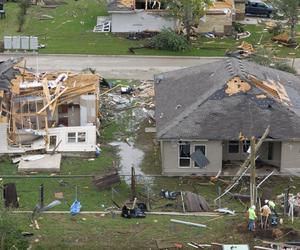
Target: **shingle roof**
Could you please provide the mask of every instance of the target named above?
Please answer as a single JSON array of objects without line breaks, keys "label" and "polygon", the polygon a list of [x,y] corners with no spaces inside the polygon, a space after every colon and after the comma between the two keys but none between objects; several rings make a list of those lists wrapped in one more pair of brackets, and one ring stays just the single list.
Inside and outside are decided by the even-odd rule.
[{"label": "shingle roof", "polygon": [[[253,135],[257,137],[261,136],[268,125],[270,125],[270,137],[276,139],[300,139],[300,79],[292,74],[259,65],[253,63],[232,58],[228,59],[223,59],[217,62],[171,72],[155,76],[156,110],[156,115],[157,137],[160,139],[196,139],[229,140],[238,139],[239,132],[248,137]],[[250,80],[249,75],[253,76],[260,80],[270,82],[281,83],[284,87],[290,100],[289,106],[274,97],[264,90],[258,87]],[[251,85],[251,90],[231,95],[226,94],[227,82],[235,76],[239,77]],[[262,94],[266,97],[262,99],[257,97]]]},{"label": "shingle roof", "polygon": [[0,89],[3,90],[8,90],[10,87],[10,80],[14,78],[20,72],[12,67],[18,62],[15,60],[8,60],[6,61],[0,62]]}]

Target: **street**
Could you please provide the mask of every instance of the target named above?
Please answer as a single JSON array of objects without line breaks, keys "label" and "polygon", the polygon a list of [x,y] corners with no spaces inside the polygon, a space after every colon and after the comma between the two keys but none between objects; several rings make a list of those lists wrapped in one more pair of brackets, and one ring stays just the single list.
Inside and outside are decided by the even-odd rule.
[{"label": "street", "polygon": [[[31,68],[39,72],[64,71],[73,71],[77,72],[87,68],[96,69],[104,78],[111,79],[129,79],[148,80],[153,79],[153,75],[160,73],[179,69],[194,66],[201,65],[216,61],[222,58],[204,57],[166,57],[144,56],[107,56],[85,55],[32,55],[0,54],[0,61],[6,60],[10,58],[17,58],[22,56],[26,58],[26,67]],[[300,59],[295,59],[295,67],[298,73],[300,73]]]}]

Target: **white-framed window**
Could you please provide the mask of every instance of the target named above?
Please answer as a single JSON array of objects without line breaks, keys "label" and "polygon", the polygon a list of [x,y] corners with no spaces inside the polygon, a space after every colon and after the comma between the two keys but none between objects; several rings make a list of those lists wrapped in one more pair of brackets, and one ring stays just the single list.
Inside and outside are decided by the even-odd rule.
[{"label": "white-framed window", "polygon": [[228,153],[239,153],[239,141],[229,141],[228,146]]},{"label": "white-framed window", "polygon": [[[206,145],[202,145],[198,144],[200,145],[195,145],[194,148],[194,152],[199,151],[201,151],[204,156],[208,156],[206,154]],[[194,167],[195,167],[199,168],[198,164],[194,161]]]},{"label": "white-framed window", "polygon": [[68,143],[75,143],[76,141],[76,132],[68,132]]},{"label": "white-framed window", "polygon": [[86,142],[86,132],[68,132],[68,143],[79,143]]},{"label": "white-framed window", "polygon": [[86,132],[78,132],[77,135],[77,142],[85,142],[86,140]]},{"label": "white-framed window", "polygon": [[184,142],[186,143],[180,143],[179,146],[179,167],[182,168],[190,168],[191,166],[191,157],[190,159],[191,153],[191,144],[188,142]]}]

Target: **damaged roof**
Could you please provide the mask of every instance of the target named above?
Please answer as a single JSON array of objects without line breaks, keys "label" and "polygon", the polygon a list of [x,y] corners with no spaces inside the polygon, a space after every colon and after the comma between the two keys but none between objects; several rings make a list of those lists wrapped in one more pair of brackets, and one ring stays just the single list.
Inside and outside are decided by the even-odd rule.
[{"label": "damaged roof", "polygon": [[133,7],[134,5],[135,7],[135,0],[112,0],[108,5],[108,11],[131,11]]},{"label": "damaged roof", "polygon": [[19,71],[13,67],[18,61],[14,60],[6,60],[8,61],[4,61],[0,62],[0,90],[6,90],[6,91],[10,89],[10,80],[14,78],[15,78],[15,76],[19,74]]},{"label": "damaged roof", "polygon": [[268,125],[270,125],[270,132],[269,137],[275,139],[300,139],[300,79],[292,74],[241,60],[231,58],[221,60],[217,62],[170,72],[155,76],[156,110],[157,135],[158,139],[199,139],[222,140],[235,140],[239,138],[240,131],[246,137],[250,138],[251,136],[260,137]]}]

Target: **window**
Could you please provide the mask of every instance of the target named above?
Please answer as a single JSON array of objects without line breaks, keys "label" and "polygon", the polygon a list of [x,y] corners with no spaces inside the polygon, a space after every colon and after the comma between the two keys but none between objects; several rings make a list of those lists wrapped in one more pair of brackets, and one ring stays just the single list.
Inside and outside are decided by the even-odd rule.
[{"label": "window", "polygon": [[78,142],[85,142],[86,140],[86,133],[84,132],[78,132],[77,141]]},{"label": "window", "polygon": [[75,143],[76,141],[76,133],[75,132],[72,132],[68,133],[68,142],[71,143]]},{"label": "window", "polygon": [[185,144],[180,144],[179,147],[179,167],[190,167],[190,143],[183,143]]},{"label": "window", "polygon": [[[195,153],[197,151],[201,151],[204,156],[206,156],[206,146],[204,145],[195,145]],[[201,167],[203,166],[199,166],[195,160],[194,165],[196,167]]]},{"label": "window", "polygon": [[77,143],[86,142],[86,132],[69,132],[68,135],[68,142],[71,143]]},{"label": "window", "polygon": [[57,138],[56,136],[51,135],[49,140],[50,142],[49,146],[50,148],[54,148],[56,146]]},{"label": "window", "polygon": [[228,152],[231,153],[239,153],[239,141],[229,141],[228,148]]},{"label": "window", "polygon": [[273,150],[274,146],[273,142],[269,142],[268,145],[268,160],[273,160]]},{"label": "window", "polygon": [[246,153],[247,153],[250,146],[250,141],[244,141],[242,142],[243,144],[243,152]]}]

